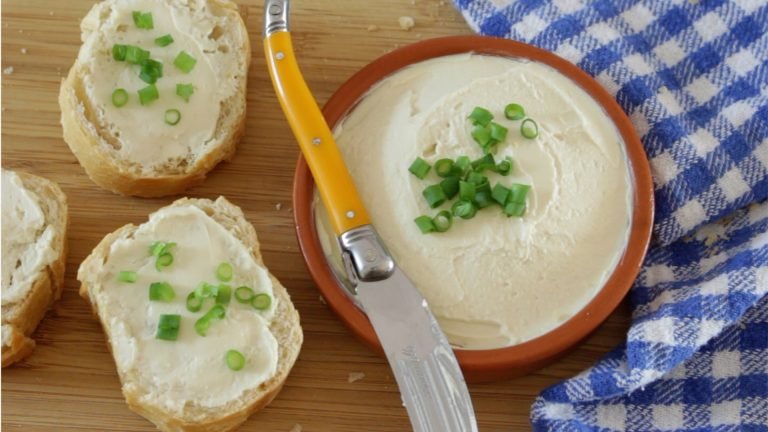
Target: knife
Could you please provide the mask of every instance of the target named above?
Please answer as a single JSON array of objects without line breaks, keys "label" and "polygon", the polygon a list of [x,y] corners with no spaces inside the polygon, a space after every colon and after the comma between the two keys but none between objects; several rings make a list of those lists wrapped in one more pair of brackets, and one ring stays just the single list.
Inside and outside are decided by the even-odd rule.
[{"label": "knife", "polygon": [[397,266],[372,225],[328,126],[298,67],[292,46],[288,20],[289,0],[265,0],[264,47],[271,78],[281,106],[313,175],[339,241],[347,274],[354,287],[354,295],[371,322],[384,350],[397,382],[414,431],[419,432],[462,432],[477,431],[476,419],[467,387],[453,351],[423,297]]}]

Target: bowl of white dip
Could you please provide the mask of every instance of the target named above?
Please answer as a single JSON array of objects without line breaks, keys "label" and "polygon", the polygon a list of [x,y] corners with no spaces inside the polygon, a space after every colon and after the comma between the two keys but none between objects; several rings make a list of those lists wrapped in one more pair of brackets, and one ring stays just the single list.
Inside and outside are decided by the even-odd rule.
[{"label": "bowl of white dip", "polygon": [[[648,160],[630,122],[613,98],[587,74],[554,54],[515,41],[473,36],[461,36],[424,41],[393,51],[368,65],[343,84],[322,109],[374,225],[397,262],[426,299],[452,345],[468,381],[486,381],[522,375],[549,363],[577,344],[608,317],[628,291],[639,270],[650,238],[653,213],[653,193]],[[495,160],[511,159],[514,167],[509,175],[488,174],[489,181],[530,185],[522,217],[507,217],[498,207],[480,210],[471,220],[455,219],[447,232],[423,234],[413,218],[451,209],[450,203],[431,209],[421,192],[440,178],[419,179],[408,171],[416,157],[432,164],[443,158],[482,158],[483,150],[473,139],[469,114],[478,106],[489,110],[499,124],[508,129],[507,138],[494,149]],[[381,352],[374,330],[348,291],[336,241],[305,160],[300,159],[296,168],[293,201],[299,243],[309,269],[328,305],[361,340]],[[521,136],[520,121],[507,120],[503,110],[508,103],[519,103],[538,126],[538,136],[531,140]]]}]

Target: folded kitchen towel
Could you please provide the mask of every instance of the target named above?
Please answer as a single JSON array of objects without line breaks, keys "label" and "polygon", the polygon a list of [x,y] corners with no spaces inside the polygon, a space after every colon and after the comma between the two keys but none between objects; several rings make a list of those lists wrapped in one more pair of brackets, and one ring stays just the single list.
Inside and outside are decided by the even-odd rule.
[{"label": "folded kitchen towel", "polygon": [[535,430],[623,430],[638,431],[665,430],[768,431],[768,225],[768,0],[453,0],[473,28],[482,34],[519,40],[554,52],[586,70],[614,96],[635,125],[650,161],[655,185],[656,210],[653,245],[630,295],[634,317],[626,342],[583,374],[545,390],[533,405],[531,419]]}]

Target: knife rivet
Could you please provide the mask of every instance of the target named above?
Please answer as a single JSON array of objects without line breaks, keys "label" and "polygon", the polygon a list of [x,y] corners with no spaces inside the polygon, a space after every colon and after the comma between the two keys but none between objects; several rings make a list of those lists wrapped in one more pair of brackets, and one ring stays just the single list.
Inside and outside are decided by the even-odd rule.
[{"label": "knife rivet", "polygon": [[349,219],[351,219],[355,217],[355,212],[350,210],[346,213],[346,217]]},{"label": "knife rivet", "polygon": [[282,60],[285,56],[283,52],[278,52],[275,54],[275,58],[278,60]]},{"label": "knife rivet", "polygon": [[316,146],[320,145],[321,143],[321,139],[317,137],[316,137],[312,139],[312,143]]},{"label": "knife rivet", "polygon": [[271,6],[270,4],[269,13],[272,15],[278,15],[282,13],[282,9],[280,5],[276,4],[272,4]]}]

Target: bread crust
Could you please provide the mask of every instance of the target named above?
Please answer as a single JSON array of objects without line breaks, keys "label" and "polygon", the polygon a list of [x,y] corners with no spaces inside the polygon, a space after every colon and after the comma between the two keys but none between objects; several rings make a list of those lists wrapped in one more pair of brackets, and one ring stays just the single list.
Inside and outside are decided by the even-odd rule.
[{"label": "bread crust", "polygon": [[[59,97],[63,138],[94,183],[107,190],[123,195],[146,197],[159,197],[177,194],[192,186],[202,183],[207,173],[222,161],[231,159],[245,131],[247,75],[251,59],[250,43],[245,25],[236,5],[228,0],[205,0],[212,6],[212,10],[226,14],[232,25],[238,28],[227,30],[241,36],[237,40],[239,48],[236,54],[244,59],[244,68],[238,74],[239,91],[223,102],[215,132],[216,142],[212,144],[212,150],[197,157],[180,172],[143,174],[139,173],[107,151],[104,133],[94,115],[82,83],[83,68],[78,59],[61,82]],[[94,32],[87,21],[97,8],[103,8],[102,3],[97,3],[81,24],[83,40]]]},{"label": "bread crust", "polygon": [[66,236],[68,225],[67,198],[57,184],[47,179],[23,172],[16,172],[25,188],[33,192],[38,198],[46,218],[46,224],[52,226],[54,232],[53,247],[58,253],[56,259],[40,270],[28,292],[27,296],[18,303],[2,305],[2,323],[10,331],[9,344],[2,347],[2,367],[6,367],[28,356],[34,349],[35,343],[30,337],[47,312],[60,297],[63,289],[67,250]]},{"label": "bread crust", "polygon": [[[186,407],[182,416],[178,416],[152,404],[147,403],[143,397],[149,389],[138,388],[131,377],[119,371],[123,394],[130,409],[148,419],[162,431],[172,432],[213,432],[234,430],[252,414],[260,410],[270,403],[279,392],[296,360],[303,342],[303,335],[298,314],[285,287],[270,273],[270,277],[273,284],[273,293],[277,300],[275,318],[269,326],[278,343],[278,365],[275,375],[257,388],[249,390],[237,400],[222,408]],[[245,218],[241,210],[222,197],[215,200],[181,198],[167,207],[194,205],[202,210],[244,243],[258,263],[264,266],[255,229]],[[111,243],[135,231],[139,227],[130,223],[106,236],[83,262],[78,272],[78,278],[81,282],[80,295],[88,302],[104,328],[110,350],[112,346],[107,322],[99,313],[92,289],[97,282],[94,278],[108,257]]]}]

